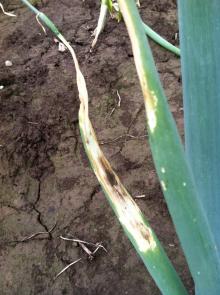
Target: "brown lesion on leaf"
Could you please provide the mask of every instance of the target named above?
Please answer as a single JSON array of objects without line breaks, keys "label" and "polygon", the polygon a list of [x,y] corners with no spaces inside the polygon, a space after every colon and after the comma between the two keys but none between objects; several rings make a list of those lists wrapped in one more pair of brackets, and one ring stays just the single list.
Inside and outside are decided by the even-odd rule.
[{"label": "brown lesion on leaf", "polygon": [[149,250],[154,250],[156,246],[156,242],[154,238],[153,234],[150,228],[145,223],[140,210],[133,199],[129,195],[124,187],[120,184],[115,186],[116,194],[117,198],[114,203],[115,203],[116,207],[119,217],[120,222],[121,222],[132,236],[139,248],[140,252],[145,252]]},{"label": "brown lesion on leaf", "polygon": [[107,180],[111,185],[113,187],[117,185],[118,183],[118,182],[114,173],[109,163],[104,156],[101,156],[99,159],[104,171],[106,175]]},{"label": "brown lesion on leaf", "polygon": [[135,202],[121,183],[116,174],[115,174],[106,158],[102,154],[98,159],[99,172],[99,176],[103,175],[102,176],[106,187],[110,197],[116,209],[117,214],[120,221],[126,229],[131,235],[137,244],[141,253],[149,250],[154,250],[156,246],[156,242],[154,238],[153,234],[151,230],[144,221],[140,210]]},{"label": "brown lesion on leaf", "polygon": [[141,223],[137,225],[140,227],[140,230],[144,238],[150,242],[148,243],[151,243],[153,238],[152,234],[149,228],[145,228],[147,227],[141,222]]}]

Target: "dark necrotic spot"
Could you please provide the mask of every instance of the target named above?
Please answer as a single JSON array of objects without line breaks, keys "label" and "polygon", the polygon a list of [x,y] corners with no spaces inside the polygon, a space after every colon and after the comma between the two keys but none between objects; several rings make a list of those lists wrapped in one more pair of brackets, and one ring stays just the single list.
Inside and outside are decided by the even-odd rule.
[{"label": "dark necrotic spot", "polygon": [[106,176],[106,177],[109,183],[113,186],[117,185],[117,181],[113,172],[111,168],[109,163],[108,162],[104,157],[100,157],[100,159],[99,159],[102,165],[104,172],[105,170]]}]

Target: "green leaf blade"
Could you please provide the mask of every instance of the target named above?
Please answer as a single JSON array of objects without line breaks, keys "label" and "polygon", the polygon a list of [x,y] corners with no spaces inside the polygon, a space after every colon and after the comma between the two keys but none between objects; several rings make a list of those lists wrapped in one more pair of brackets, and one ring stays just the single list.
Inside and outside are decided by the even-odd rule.
[{"label": "green leaf blade", "polygon": [[[220,61],[220,22],[219,18],[220,4],[219,0],[207,1],[187,1],[179,1],[180,38],[182,57],[183,94],[184,108],[185,138],[186,154],[193,173],[196,186],[200,196],[200,200],[207,216],[210,227],[216,241],[216,246],[219,253],[220,251],[220,161],[220,138],[219,134],[220,126],[220,73],[219,69]],[[196,285],[196,294],[206,294],[203,289],[199,280]],[[213,294],[211,290],[210,287],[210,294]]]},{"label": "green leaf blade", "polygon": [[220,138],[219,134],[220,126],[220,73],[219,69],[220,61],[220,23],[219,19],[220,1],[208,1],[200,5],[191,1],[180,1],[181,42],[183,53],[182,62],[185,122],[185,134],[186,150],[187,156],[191,165],[195,180],[201,199],[217,241],[217,246],[220,251],[220,165]]},{"label": "green leaf blade", "polygon": [[215,241],[202,207],[196,190],[191,171],[185,156],[178,132],[171,114],[169,110],[166,98],[157,74],[152,55],[147,41],[144,37],[144,32],[139,14],[133,0],[119,0],[119,4],[131,39],[135,62],[140,82],[143,92],[147,116],[150,143],[154,160],[168,206],[188,262],[193,277],[195,282],[200,281],[206,295],[212,287],[212,295],[216,295],[220,294],[220,282],[219,278],[220,266],[219,254],[217,251]]},{"label": "green leaf blade", "polygon": [[180,49],[175,46],[162,37],[153,30],[147,25],[143,22],[144,31],[150,38],[161,46],[173,53],[177,55],[178,56],[180,56]]}]

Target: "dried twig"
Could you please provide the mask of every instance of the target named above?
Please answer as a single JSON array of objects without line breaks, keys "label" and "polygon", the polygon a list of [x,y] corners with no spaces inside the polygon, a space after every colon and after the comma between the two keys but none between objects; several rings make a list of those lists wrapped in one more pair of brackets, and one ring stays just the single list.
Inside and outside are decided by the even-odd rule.
[{"label": "dried twig", "polygon": [[91,261],[94,257],[93,256],[93,252],[91,252],[89,248],[84,244],[83,243],[79,243],[79,244],[81,247],[85,252],[88,256]]},{"label": "dried twig", "polygon": [[[93,243],[78,239],[71,238],[60,236],[60,239],[67,241],[75,242],[75,243],[79,244],[84,251],[85,251],[91,261],[94,257],[94,254],[101,248],[106,252],[107,252],[106,248],[101,243]],[[65,267],[55,276],[54,280],[55,280],[64,272],[70,267],[75,264],[81,260],[83,259],[81,258],[78,259],[69,264]],[[94,249],[96,250],[92,251],[85,245],[88,245],[94,247],[96,248]]]},{"label": "dried twig", "polygon": [[0,3],[0,7],[3,13],[8,16],[12,17],[16,17],[16,15],[12,12],[7,12],[5,11],[3,6],[1,2]]},{"label": "dried twig", "polygon": [[118,90],[116,91],[118,98],[118,107],[120,107],[121,103],[121,97]]},{"label": "dried twig", "polygon": [[135,136],[130,134],[126,134],[126,138],[127,137],[134,139],[141,139],[147,137],[147,135],[145,135]]},{"label": "dried twig", "polygon": [[[76,243],[80,245],[81,247],[86,253],[89,257],[91,259],[95,258],[94,257],[94,254],[100,249],[102,248],[105,252],[107,252],[106,248],[103,246],[101,242],[97,243],[93,243],[78,239],[71,238],[60,236],[60,238],[67,241],[71,241]],[[90,250],[86,245],[90,246],[95,247],[95,250],[93,251]]]},{"label": "dried twig", "polygon": [[134,196],[134,199],[139,199],[146,198],[146,195],[143,194],[143,195]]},{"label": "dried twig", "polygon": [[171,244],[167,244],[171,247],[175,247],[175,244],[169,243]]},{"label": "dried twig", "polygon": [[57,221],[54,226],[48,231],[44,232],[38,232],[31,235],[22,239],[23,240],[19,240],[16,242],[25,242],[34,238],[37,236],[47,234],[51,234],[51,233],[55,228],[57,224]]},{"label": "dried twig", "polygon": [[103,141],[99,143],[102,145],[104,145],[105,144],[117,142],[119,139],[124,138],[128,138],[126,137],[133,139],[140,139],[148,137],[146,136],[148,135],[133,136],[135,135],[127,134],[123,134],[125,135],[121,135],[108,141]]},{"label": "dried twig", "polygon": [[40,123],[36,122],[29,121],[26,123],[33,125],[38,125]]},{"label": "dried twig", "polygon": [[60,237],[60,238],[67,241],[71,241],[77,243],[81,243],[90,245],[95,246],[96,244],[84,241],[79,239],[69,238],[61,236]]},{"label": "dried twig", "polygon": [[63,273],[70,267],[80,261],[82,258],[80,258],[76,260],[69,264],[60,271],[54,278],[55,281],[62,273]]},{"label": "dried twig", "polygon": [[117,106],[114,106],[114,107],[111,111],[109,115],[110,118],[116,109],[116,107],[120,108],[121,104],[121,97],[118,90],[115,92],[117,93],[118,101]]},{"label": "dried twig", "polygon": [[101,247],[107,254],[107,251],[105,247],[100,243],[96,243],[96,249],[92,252],[93,256]]}]

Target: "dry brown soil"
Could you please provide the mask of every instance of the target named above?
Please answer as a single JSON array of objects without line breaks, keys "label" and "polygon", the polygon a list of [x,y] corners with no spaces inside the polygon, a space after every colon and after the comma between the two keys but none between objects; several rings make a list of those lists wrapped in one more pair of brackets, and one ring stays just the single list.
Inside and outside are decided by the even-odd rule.
[{"label": "dry brown soil", "polygon": [[[75,79],[75,72],[69,52],[59,53],[50,31],[46,37],[32,14],[17,1],[4,0],[5,9],[14,10],[18,17],[13,18],[0,14],[0,85],[5,86],[0,92],[0,270],[0,290],[1,295],[12,294],[38,294],[111,295],[115,294],[142,295],[156,295],[160,293],[127,239],[107,202],[89,165],[80,139],[77,116],[79,103]],[[89,91],[91,119],[105,153],[125,185],[133,196],[145,194],[145,198],[136,201],[161,240],[168,254],[189,290],[192,290],[192,282],[158,183],[146,138],[140,137],[146,134],[143,101],[133,62],[133,56],[124,24],[109,19],[94,51],[90,53],[91,34],[96,25],[99,11],[99,1],[87,0],[42,0],[38,7],[50,16],[74,47],[87,82]],[[181,133],[183,129],[182,123],[180,63],[177,57],[151,42],[157,67],[174,115]],[[177,30],[176,0],[142,0],[141,10],[142,18],[164,37],[176,45],[175,34]],[[83,250],[72,243],[59,239],[60,235],[70,235],[94,243],[102,241],[108,252],[99,251],[94,259],[90,261]],[[24,243],[23,238],[37,232],[49,230],[56,222],[56,227],[50,235],[41,235]],[[68,264],[81,256],[81,261],[54,280],[55,275]],[[13,67],[5,67],[5,60],[12,60]],[[121,107],[117,106],[118,101],[117,90],[121,97]]]}]

